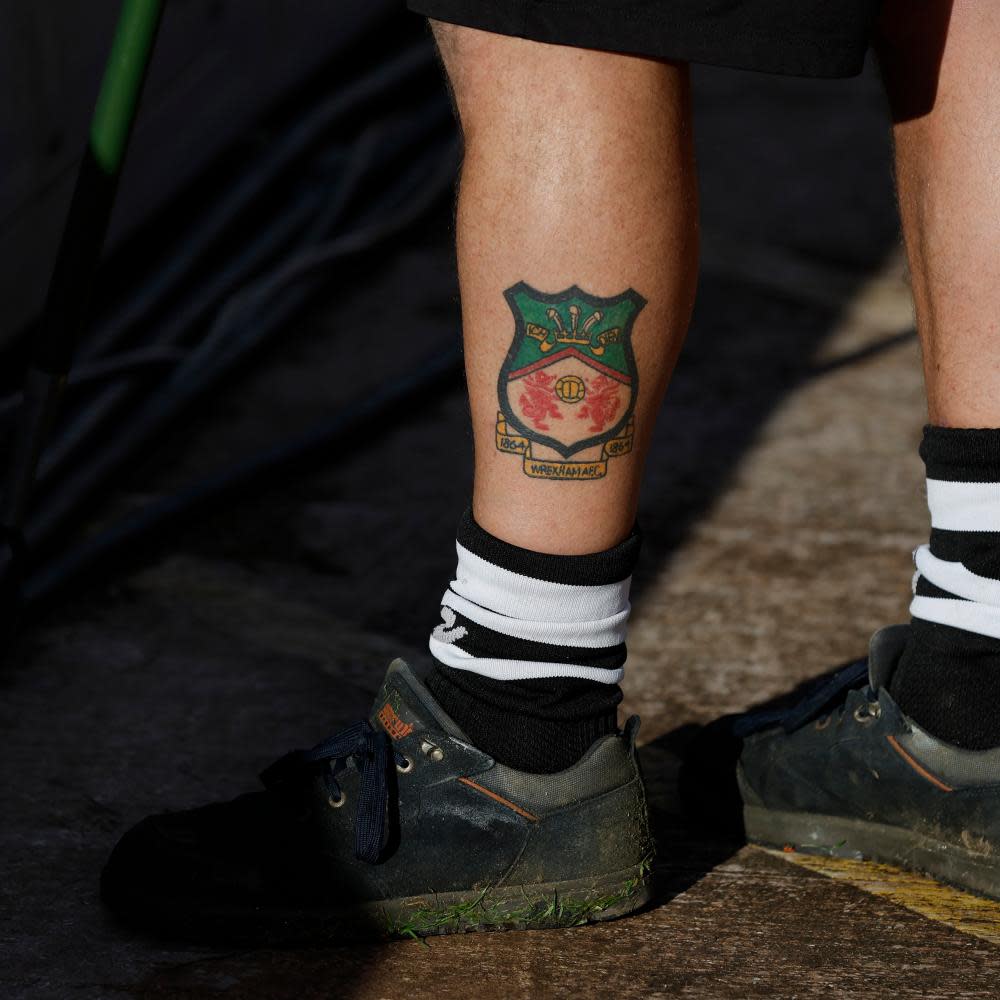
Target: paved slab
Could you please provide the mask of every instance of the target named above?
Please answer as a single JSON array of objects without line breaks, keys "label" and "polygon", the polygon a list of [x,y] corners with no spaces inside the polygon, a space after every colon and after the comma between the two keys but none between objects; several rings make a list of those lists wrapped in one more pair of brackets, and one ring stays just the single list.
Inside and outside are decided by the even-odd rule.
[{"label": "paved slab", "polygon": [[[905,618],[911,549],[928,529],[916,445],[924,415],[918,361],[897,245],[881,98],[873,77],[834,85],[705,70],[696,75],[706,234],[705,275],[691,339],[659,424],[641,511],[647,542],[630,642],[626,708],[639,712],[660,848],[656,905],[628,921],[568,931],[482,935],[303,952],[223,953],[155,942],[111,924],[96,901],[96,873],[121,831],[149,811],[234,795],[283,749],[323,738],[337,722],[363,713],[386,660],[397,654],[419,659],[453,560],[452,529],[468,492],[470,447],[461,392],[442,393],[388,432],[372,430],[352,453],[341,453],[137,552],[129,568],[66,601],[23,636],[0,677],[4,781],[1,993],[7,997],[385,997],[413,996],[834,997],[972,998],[994,996],[1000,909],[875,866],[804,864],[692,832],[681,818],[674,786],[679,755],[697,724],[779,693],[861,652],[875,626]],[[271,442],[454,340],[458,320],[444,212],[375,272],[354,273],[264,359],[132,474],[113,500],[119,510],[173,487],[217,462]],[[370,331],[346,355],[333,349],[349,331]]]}]

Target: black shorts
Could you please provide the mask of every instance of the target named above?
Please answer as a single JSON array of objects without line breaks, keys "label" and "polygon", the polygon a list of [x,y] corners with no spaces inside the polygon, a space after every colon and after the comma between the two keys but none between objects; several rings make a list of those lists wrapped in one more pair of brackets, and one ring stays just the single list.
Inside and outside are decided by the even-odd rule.
[{"label": "black shorts", "polygon": [[410,9],[435,19],[498,33],[545,42],[791,75],[818,77],[847,77],[860,73],[882,0],[407,0]]}]

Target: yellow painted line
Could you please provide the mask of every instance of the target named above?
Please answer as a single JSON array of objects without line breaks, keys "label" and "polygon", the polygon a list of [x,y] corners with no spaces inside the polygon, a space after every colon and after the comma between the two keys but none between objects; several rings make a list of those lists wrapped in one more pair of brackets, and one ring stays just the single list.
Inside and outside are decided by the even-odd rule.
[{"label": "yellow painted line", "polygon": [[757,847],[768,854],[838,881],[845,882],[871,894],[883,898],[932,920],[994,944],[1000,944],[1000,903],[985,899],[942,884],[929,877],[878,863]]}]

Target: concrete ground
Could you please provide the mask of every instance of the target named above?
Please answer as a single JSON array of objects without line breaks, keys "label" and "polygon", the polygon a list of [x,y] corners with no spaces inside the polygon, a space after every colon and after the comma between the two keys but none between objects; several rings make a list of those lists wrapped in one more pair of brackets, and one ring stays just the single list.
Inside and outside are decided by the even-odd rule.
[{"label": "concrete ground", "polygon": [[[366,710],[388,658],[399,654],[423,662],[425,638],[453,566],[453,526],[469,494],[470,444],[460,386],[428,400],[387,431],[374,428],[347,450],[148,545],[121,571],[69,597],[23,634],[0,676],[4,775],[1,993],[4,997],[341,998],[441,997],[525,997],[993,997],[1000,950],[1000,907],[879,866],[771,855],[687,829],[674,790],[679,753],[698,725],[772,696],[862,652],[872,629],[906,617],[911,550],[928,530],[917,445],[925,410],[892,201],[885,116],[875,76],[839,83],[803,82],[706,69],[696,72],[697,120],[704,203],[705,265],[694,329],[659,423],[640,513],[647,538],[630,639],[626,709],[643,715],[644,761],[656,810],[659,884],[654,906],[626,921],[565,931],[474,935],[297,952],[220,952],[151,940],[112,923],[96,898],[99,867],[121,832],[146,813],[231,796],[254,785],[256,772],[289,747],[312,744]],[[415,238],[331,281],[330,293],[270,354],[132,471],[111,505],[124,510],[307,425],[341,403],[454,343],[458,328],[446,206]]]}]

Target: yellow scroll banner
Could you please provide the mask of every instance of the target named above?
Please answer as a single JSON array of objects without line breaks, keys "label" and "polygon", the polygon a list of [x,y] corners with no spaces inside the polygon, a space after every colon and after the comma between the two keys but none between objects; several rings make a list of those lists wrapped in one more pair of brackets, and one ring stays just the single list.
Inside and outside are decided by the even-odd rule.
[{"label": "yellow scroll banner", "polygon": [[608,459],[628,454],[631,450],[634,433],[634,425],[631,418],[620,436],[608,440],[602,447],[601,458],[595,461],[574,461],[546,458],[533,458],[531,451],[531,441],[524,436],[508,432],[506,419],[502,412],[498,412],[496,428],[496,447],[503,452],[523,455],[523,471],[530,477],[563,480],[590,480],[606,476]]}]

